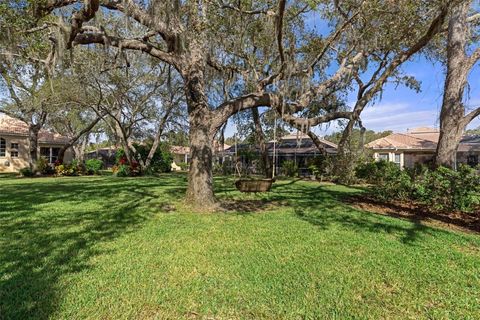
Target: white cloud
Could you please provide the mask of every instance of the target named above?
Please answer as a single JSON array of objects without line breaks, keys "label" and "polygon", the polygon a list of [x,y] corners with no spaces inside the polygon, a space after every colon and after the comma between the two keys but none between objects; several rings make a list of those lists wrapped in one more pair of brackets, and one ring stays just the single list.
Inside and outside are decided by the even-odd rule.
[{"label": "white cloud", "polygon": [[390,130],[398,132],[404,132],[408,129],[424,126],[434,127],[438,127],[438,112],[434,109],[420,109],[413,105],[405,103],[382,103],[365,109],[361,116],[364,126],[368,129],[379,131]]}]

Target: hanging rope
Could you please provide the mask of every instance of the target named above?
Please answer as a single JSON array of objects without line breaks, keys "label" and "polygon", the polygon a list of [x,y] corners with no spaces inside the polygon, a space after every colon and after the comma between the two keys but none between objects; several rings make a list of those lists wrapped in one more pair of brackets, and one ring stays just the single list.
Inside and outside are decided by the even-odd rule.
[{"label": "hanging rope", "polygon": [[272,162],[273,166],[272,171],[272,179],[276,178],[275,177],[276,161],[276,138],[277,120],[277,113],[275,110],[274,115],[274,123],[273,142],[273,149]]}]

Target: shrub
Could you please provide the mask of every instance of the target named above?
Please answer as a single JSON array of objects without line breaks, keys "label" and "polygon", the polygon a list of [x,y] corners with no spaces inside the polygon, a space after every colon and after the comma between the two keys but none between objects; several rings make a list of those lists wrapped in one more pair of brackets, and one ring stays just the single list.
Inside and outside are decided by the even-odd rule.
[{"label": "shrub", "polygon": [[87,174],[92,175],[98,175],[100,171],[103,167],[103,161],[99,159],[90,159],[85,162],[85,170]]},{"label": "shrub", "polygon": [[128,171],[130,176],[137,176],[141,175],[141,168],[138,162],[134,160],[133,160],[128,167],[129,169]]},{"label": "shrub", "polygon": [[320,178],[322,180],[326,178],[326,179],[334,181],[333,170],[333,164],[332,157],[328,157],[321,155],[315,157],[308,162],[308,169],[313,176],[314,174],[316,178]]},{"label": "shrub", "polygon": [[33,170],[29,167],[25,167],[25,168],[20,169],[19,174],[20,172],[21,176],[26,177],[33,177],[35,174]]},{"label": "shrub", "polygon": [[[181,168],[182,171],[187,171],[189,166],[188,167],[188,163],[182,162],[177,165]],[[225,163],[227,162],[224,162],[223,167],[225,167]]]},{"label": "shrub", "polygon": [[55,171],[53,167],[49,165],[49,164],[46,158],[42,157],[39,157],[36,162],[36,170],[42,174],[43,175],[51,175],[55,173]]},{"label": "shrub", "polygon": [[372,168],[375,170],[371,173],[372,177],[369,180],[375,183],[372,188],[372,192],[374,196],[382,200],[389,200],[394,199],[405,200],[410,198],[412,193],[412,181],[410,176],[406,171],[402,170],[396,165],[390,162],[381,161],[376,163]]},{"label": "shrub", "polygon": [[457,210],[467,212],[474,210],[480,205],[480,176],[476,170],[466,165],[460,165],[457,171],[444,167],[440,167],[434,170],[430,169],[426,166],[419,165],[412,169],[401,170],[398,166],[390,162],[378,162],[365,164],[356,168],[357,176],[373,184],[370,191],[373,196],[383,201],[398,200],[405,200],[416,201],[435,210]]},{"label": "shrub", "polygon": [[316,165],[312,164],[308,166],[308,170],[310,171],[311,175],[315,176],[316,177],[320,174],[320,170]]},{"label": "shrub", "polygon": [[342,184],[346,184],[348,185],[356,183],[357,181],[355,173],[355,169],[360,161],[357,154],[351,152],[342,155],[338,154],[335,160],[335,166],[333,167],[333,171],[334,175],[333,180],[338,182]]},{"label": "shrub", "polygon": [[294,177],[297,175],[298,171],[298,167],[293,160],[287,160],[282,163],[282,167],[284,171],[284,174],[289,177]]},{"label": "shrub", "polygon": [[458,210],[466,212],[470,212],[479,206],[480,202],[480,176],[475,170],[466,165],[460,165],[457,171],[444,167],[440,167],[435,170],[427,170],[420,176],[416,177],[414,195],[415,199],[437,210]]},{"label": "shrub", "polygon": [[[165,143],[160,143],[157,149],[152,158],[147,174],[149,173],[153,174],[158,173],[164,173],[171,172],[171,165],[173,161],[173,156],[170,151],[170,146]],[[137,144],[136,143],[135,148],[137,151],[137,156],[139,160],[145,162],[152,147],[152,144],[145,144],[141,145]]]},{"label": "shrub", "polygon": [[76,159],[72,161],[72,166],[75,165],[76,169],[77,176],[78,175],[83,175],[87,173],[86,167],[84,163],[80,162]]},{"label": "shrub", "polygon": [[74,160],[69,164],[57,162],[55,166],[54,171],[57,176],[77,176],[83,174],[85,174],[86,170],[84,165],[83,163],[79,163],[78,160]]},{"label": "shrub", "polygon": [[115,163],[118,165],[122,165],[128,163],[127,158],[124,150],[120,148],[120,149],[117,150],[115,156]]},{"label": "shrub", "polygon": [[79,174],[78,169],[78,167],[76,163],[72,163],[70,164],[61,164],[55,167],[55,171],[56,175],[61,176],[76,176]]},{"label": "shrub", "polygon": [[115,168],[114,173],[117,177],[127,177],[131,175],[130,171],[130,167],[128,165],[124,164],[120,164]]},{"label": "shrub", "polygon": [[65,170],[65,166],[63,164],[60,164],[56,165],[55,169],[56,175],[62,176],[63,175],[64,175]]}]

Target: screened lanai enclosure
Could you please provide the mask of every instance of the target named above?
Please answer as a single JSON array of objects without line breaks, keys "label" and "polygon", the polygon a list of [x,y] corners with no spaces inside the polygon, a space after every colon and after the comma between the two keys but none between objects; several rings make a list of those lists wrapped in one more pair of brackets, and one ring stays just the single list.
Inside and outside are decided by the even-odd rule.
[{"label": "screened lanai enclosure", "polygon": [[[324,150],[319,149],[308,135],[300,133],[294,133],[283,136],[275,141],[268,141],[267,148],[270,159],[273,159],[275,166],[275,171],[276,175],[283,175],[285,170],[284,165],[287,162],[293,162],[298,169],[298,176],[305,176],[309,174],[308,166],[313,159],[320,156],[334,156],[337,152],[337,145],[324,139],[320,139]],[[230,157],[232,165],[240,163],[241,170],[244,174],[251,175],[259,175],[263,173],[263,169],[260,163],[260,150],[255,144],[242,143],[232,146],[224,152]]]}]

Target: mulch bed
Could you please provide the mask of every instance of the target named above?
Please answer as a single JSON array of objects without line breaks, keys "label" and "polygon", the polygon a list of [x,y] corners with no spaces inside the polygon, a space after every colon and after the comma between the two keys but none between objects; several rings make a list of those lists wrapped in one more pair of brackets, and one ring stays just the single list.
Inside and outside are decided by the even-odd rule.
[{"label": "mulch bed", "polygon": [[459,230],[471,233],[480,233],[480,211],[470,213],[456,212],[439,212],[430,210],[426,207],[419,204],[405,201],[399,201],[383,202],[366,195],[356,195],[344,200],[353,207],[362,210],[409,220],[431,226],[439,227],[454,230]]}]

